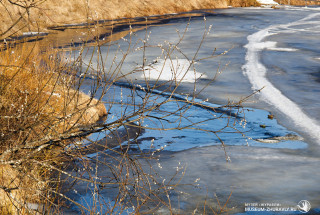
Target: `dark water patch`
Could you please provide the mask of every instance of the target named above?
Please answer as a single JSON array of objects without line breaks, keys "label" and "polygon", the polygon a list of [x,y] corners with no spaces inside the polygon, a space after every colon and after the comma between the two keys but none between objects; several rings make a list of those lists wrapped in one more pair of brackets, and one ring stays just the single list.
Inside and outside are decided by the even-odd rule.
[{"label": "dark water patch", "polygon": [[312,76],[313,76],[313,80],[320,83],[320,70],[319,68],[317,72],[313,72],[309,74]]}]

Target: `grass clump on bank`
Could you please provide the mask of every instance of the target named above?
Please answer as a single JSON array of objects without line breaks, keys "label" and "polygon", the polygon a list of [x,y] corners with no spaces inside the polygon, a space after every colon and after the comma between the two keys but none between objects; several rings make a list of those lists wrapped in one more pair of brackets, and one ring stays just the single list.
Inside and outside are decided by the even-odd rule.
[{"label": "grass clump on bank", "polygon": [[[7,126],[2,126],[2,138],[9,141],[9,139],[13,142],[30,142],[35,136],[38,140],[39,137],[52,136],[58,133],[62,133],[67,131],[77,124],[86,124],[91,123],[97,120],[99,116],[105,114],[104,108],[100,106],[100,112],[96,115],[88,115],[88,108],[94,107],[97,103],[97,101],[73,89],[75,80],[67,74],[73,72],[60,60],[56,51],[43,52],[33,46],[29,48],[25,45],[19,48],[9,49],[1,53],[1,78],[0,83],[1,97],[1,113],[3,125],[7,124]],[[10,131],[17,131],[18,129],[19,133],[13,141]]]}]

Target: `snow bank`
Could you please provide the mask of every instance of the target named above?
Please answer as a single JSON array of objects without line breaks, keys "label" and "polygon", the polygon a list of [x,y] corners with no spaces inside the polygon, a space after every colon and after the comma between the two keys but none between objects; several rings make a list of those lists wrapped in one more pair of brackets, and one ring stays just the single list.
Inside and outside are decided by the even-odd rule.
[{"label": "snow bank", "polygon": [[265,5],[278,5],[278,3],[272,0],[257,0],[260,4]]},{"label": "snow bank", "polygon": [[320,125],[313,119],[306,115],[298,105],[288,98],[275,86],[270,82],[266,76],[267,68],[261,63],[260,58],[260,53],[262,49],[275,47],[277,44],[271,41],[262,42],[269,36],[273,35],[272,31],[279,29],[283,29],[300,24],[304,24],[316,16],[319,16],[318,12],[317,14],[312,14],[305,18],[291,23],[271,26],[248,36],[248,44],[244,47],[247,49],[246,58],[246,63],[243,67],[243,74],[248,77],[254,91],[266,88],[259,93],[261,99],[272,106],[288,118],[301,131],[309,134],[313,139],[318,140],[320,139]]},{"label": "snow bank", "polygon": [[266,41],[264,42],[258,42],[255,44],[255,48],[258,50],[262,50],[265,49],[275,51],[285,51],[283,52],[287,51],[288,52],[297,51],[297,49],[291,48],[285,48],[277,47],[277,42],[271,41]]},{"label": "snow bank", "polygon": [[198,79],[207,77],[203,74],[202,73],[196,72],[191,62],[186,59],[169,59],[165,60],[161,59],[156,61],[155,61],[144,69],[144,73],[142,74],[141,78],[145,78],[149,80],[155,80],[172,81],[172,80],[184,82],[194,82]]}]

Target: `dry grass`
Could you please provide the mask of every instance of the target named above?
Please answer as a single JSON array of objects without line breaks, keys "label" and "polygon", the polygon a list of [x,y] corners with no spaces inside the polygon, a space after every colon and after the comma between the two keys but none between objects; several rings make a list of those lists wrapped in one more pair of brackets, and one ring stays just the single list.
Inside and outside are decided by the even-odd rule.
[{"label": "dry grass", "polygon": [[297,0],[274,0],[280,4],[293,5],[299,6],[312,5],[320,5],[320,2],[313,1]]},{"label": "dry grass", "polygon": [[[13,49],[9,49],[1,53],[0,52],[1,68],[0,74],[1,78],[0,82],[1,120],[1,124],[6,126],[2,126],[2,134],[5,136],[18,127],[27,128],[32,128],[32,130],[25,131],[21,131],[12,142],[24,140],[26,142],[36,136],[38,138],[43,135],[50,135],[63,132],[69,129],[77,123],[82,124],[87,124],[98,120],[99,116],[107,113],[103,105],[96,106],[97,102],[89,97],[72,89],[72,78],[66,74],[71,72],[59,59],[55,51],[51,51],[42,52],[36,47],[30,47],[27,45]],[[88,104],[93,107],[88,110],[87,106]]]},{"label": "dry grass", "polygon": [[[225,8],[230,5],[238,7],[247,6],[258,6],[259,4],[254,0],[191,0],[187,1],[183,0],[166,0],[162,1],[150,0],[120,0],[116,1],[108,0],[107,1],[103,0],[87,1],[83,0],[57,1],[52,0],[34,1],[20,0],[22,6],[13,5],[6,0],[0,2],[0,19],[3,23],[0,27],[1,37],[4,38],[21,31],[45,31],[48,26],[85,22],[102,19],[116,19],[124,17],[133,18],[131,17],[146,16],[160,14],[176,13],[199,9],[204,9]],[[33,5],[29,2],[37,2]],[[26,4],[25,8],[21,7]],[[14,28],[10,28],[13,24]]]},{"label": "dry grass", "polygon": [[256,7],[261,5],[255,0],[228,0],[228,5],[235,7],[249,7],[254,6]]},{"label": "dry grass", "polygon": [[67,132],[76,126],[94,123],[101,116],[106,114],[106,109],[99,101],[73,89],[71,70],[61,61],[59,55],[54,51],[49,49],[44,52],[39,49],[37,45],[24,45],[0,52],[0,158],[0,214],[15,214],[19,212],[24,214],[28,213],[28,203],[41,203],[45,199],[42,192],[48,185],[47,180],[51,173],[43,166],[35,164],[34,161],[40,161],[44,163],[59,165],[63,160],[60,152],[62,147],[56,146],[48,146],[47,148],[37,144],[39,140],[49,138]]}]

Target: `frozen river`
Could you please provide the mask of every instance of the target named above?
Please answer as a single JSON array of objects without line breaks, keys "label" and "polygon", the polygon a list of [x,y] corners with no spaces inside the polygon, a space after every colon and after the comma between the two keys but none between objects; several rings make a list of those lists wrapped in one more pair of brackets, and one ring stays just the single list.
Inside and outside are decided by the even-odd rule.
[{"label": "frozen river", "polygon": [[[300,200],[308,200],[311,204],[312,208],[320,213],[320,180],[320,19],[320,8],[301,8],[289,7],[284,9],[236,8],[217,10],[204,18],[192,18],[188,24],[188,19],[173,20],[165,25],[151,26],[146,30],[137,31],[134,35],[128,35],[113,46],[101,47],[99,53],[103,56],[117,56],[119,60],[124,52],[119,52],[119,47],[123,50],[127,50],[129,40],[133,48],[122,64],[121,75],[136,69],[145,62],[145,67],[134,73],[128,74],[126,78],[132,85],[137,84],[146,87],[172,79],[172,69],[187,75],[175,74],[176,79],[181,81],[181,85],[176,91],[177,96],[195,92],[197,101],[207,100],[204,104],[212,107],[229,103],[234,104],[242,100],[242,105],[250,110],[238,113],[240,118],[245,116],[246,122],[236,117],[230,117],[234,127],[219,134],[219,139],[207,130],[220,130],[231,120],[223,117],[218,120],[205,121],[212,116],[210,112],[200,107],[193,107],[186,112],[186,120],[179,121],[182,127],[191,121],[200,122],[199,126],[200,130],[177,130],[161,131],[147,130],[139,138],[139,148],[146,150],[150,148],[151,140],[155,148],[164,148],[158,163],[153,164],[163,178],[170,177],[177,166],[186,166],[186,172],[180,183],[189,184],[197,180],[198,186],[181,186],[175,191],[170,192],[172,207],[179,208],[184,213],[190,213],[199,205],[204,203],[216,205],[216,195],[224,203],[232,192],[228,206],[235,213],[252,214],[244,211],[246,204],[274,204],[278,207],[295,209]],[[125,96],[130,96],[130,89],[118,87],[128,81],[120,79],[115,91],[114,98],[122,102]],[[164,57],[161,47],[169,46],[179,42],[179,48],[170,53],[170,59]],[[173,124],[164,122],[160,124],[145,120],[144,125],[168,128]],[[121,108],[115,106],[108,111],[116,117],[121,115]],[[78,202],[89,200],[79,194],[76,198]],[[227,163],[220,139],[226,145]],[[148,45],[144,55],[140,47],[144,44]],[[169,110],[177,108],[169,105],[164,107]],[[152,116],[160,118],[161,114],[155,112]],[[295,137],[275,140],[274,137]],[[104,67],[110,68],[111,63],[105,62]],[[236,129],[246,134],[233,133]],[[178,121],[172,115],[169,121]],[[90,62],[91,55],[83,60]],[[268,115],[273,115],[274,119],[268,119]],[[92,67],[97,67],[95,59]],[[196,52],[202,40],[201,48]],[[179,41],[186,29],[183,39]],[[90,91],[88,86],[84,91]],[[108,173],[101,170],[101,174]],[[109,198],[106,192],[104,197]],[[258,92],[248,98],[254,92]],[[163,213],[169,212],[163,209]]]}]

